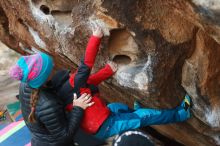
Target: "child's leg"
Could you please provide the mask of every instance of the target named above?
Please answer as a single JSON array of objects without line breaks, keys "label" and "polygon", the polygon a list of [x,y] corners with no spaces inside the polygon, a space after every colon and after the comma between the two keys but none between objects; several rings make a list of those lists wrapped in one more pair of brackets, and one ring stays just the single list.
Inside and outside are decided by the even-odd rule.
[{"label": "child's leg", "polygon": [[118,103],[111,103],[106,106],[110,109],[111,112],[116,113],[128,113],[133,112],[133,110],[129,108],[126,104]]},{"label": "child's leg", "polygon": [[104,139],[120,133],[125,131],[142,127],[151,125],[155,125],[166,124],[171,123],[184,121],[190,118],[190,109],[189,107],[186,111],[184,108],[182,104],[178,107],[173,109],[161,110],[153,109],[141,108],[131,113],[112,113],[108,118],[103,124],[100,129],[96,135],[97,138]]},{"label": "child's leg", "polygon": [[100,139],[106,139],[114,135],[116,135],[120,133],[128,130],[135,129],[139,128],[141,124],[141,121],[138,115],[134,113],[112,113],[106,120],[102,125],[99,130],[94,136]]},{"label": "child's leg", "polygon": [[170,110],[165,110],[145,109],[140,109],[136,111],[131,113],[114,113],[108,117],[108,118],[103,124],[100,129],[96,134],[95,136],[98,138],[102,139],[106,139],[107,138],[125,131],[135,129],[146,126],[151,125],[168,124],[166,123],[180,122],[178,112],[176,109]]},{"label": "child's leg", "polygon": [[186,120],[190,118],[190,108],[192,103],[191,102],[191,98],[187,95],[186,95],[180,105],[180,106],[177,107],[172,109],[166,109],[162,110],[154,109],[138,108],[134,113],[136,113],[141,119],[141,126],[154,125],[166,124],[170,123],[181,122]]},{"label": "child's leg", "polygon": [[156,125],[172,123],[179,122],[181,121],[180,116],[177,109],[160,110],[154,109],[147,109],[141,108],[143,109],[139,109],[133,113],[137,114],[140,117],[141,121],[141,126]]},{"label": "child's leg", "polygon": [[88,84],[92,84],[96,86],[102,82],[103,81],[107,79],[113,75],[114,73],[111,68],[107,63],[106,66],[97,72],[91,75],[90,76],[87,82]]},{"label": "child's leg", "polygon": [[154,125],[166,124],[170,123],[181,122],[186,120],[190,118],[190,108],[192,104],[191,102],[191,98],[187,95],[186,95],[183,100],[181,104],[177,107],[172,109],[159,110],[155,109],[147,109],[141,108],[135,111],[134,113],[136,113],[141,119],[141,126]]}]

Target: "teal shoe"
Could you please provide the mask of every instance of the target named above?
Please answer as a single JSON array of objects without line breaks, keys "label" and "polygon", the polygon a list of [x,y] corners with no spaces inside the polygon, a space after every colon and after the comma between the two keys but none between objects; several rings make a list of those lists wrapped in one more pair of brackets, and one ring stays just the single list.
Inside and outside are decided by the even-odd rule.
[{"label": "teal shoe", "polygon": [[183,101],[182,100],[181,104],[178,109],[178,113],[180,118],[180,121],[184,121],[190,118],[191,117],[191,113],[190,110],[192,106],[192,101],[189,95],[186,94]]},{"label": "teal shoe", "polygon": [[140,109],[141,108],[142,108],[141,104],[140,103],[140,102],[136,101],[138,100],[135,100],[133,105],[133,109],[136,110]]},{"label": "teal shoe", "polygon": [[186,94],[183,101],[182,101],[180,106],[185,109],[186,112],[189,108],[193,107],[192,106],[192,101],[189,95],[187,94]]}]

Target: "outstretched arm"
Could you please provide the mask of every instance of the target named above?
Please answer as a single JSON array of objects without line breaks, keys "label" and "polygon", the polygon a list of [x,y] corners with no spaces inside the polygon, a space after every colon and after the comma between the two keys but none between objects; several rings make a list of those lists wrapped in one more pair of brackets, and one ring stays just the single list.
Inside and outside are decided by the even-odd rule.
[{"label": "outstretched arm", "polygon": [[115,63],[111,62],[107,64],[106,65],[106,66],[100,70],[98,72],[91,75],[88,80],[87,83],[90,84],[97,86],[99,84],[103,81],[107,79],[113,75],[116,71],[117,69],[117,65]]},{"label": "outstretched arm", "polygon": [[103,35],[101,28],[97,27],[94,31],[93,29],[93,35],[91,36],[87,46],[85,54],[84,63],[91,69],[93,67],[95,60],[96,56],[98,52],[99,47],[101,38]]},{"label": "outstretched arm", "polygon": [[70,80],[69,80],[72,87],[77,87],[79,89],[85,86],[86,83],[89,77],[90,73],[95,61],[96,55],[97,55],[100,43],[100,40],[103,34],[102,33],[101,29],[98,26],[94,31],[93,29],[93,34],[90,39],[87,46],[84,59],[82,60],[80,65],[78,69],[75,74],[70,75]]}]

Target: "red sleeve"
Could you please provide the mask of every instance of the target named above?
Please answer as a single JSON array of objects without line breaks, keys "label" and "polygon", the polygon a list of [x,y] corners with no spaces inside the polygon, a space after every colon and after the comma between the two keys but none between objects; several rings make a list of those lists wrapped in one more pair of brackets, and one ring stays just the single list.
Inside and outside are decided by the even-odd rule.
[{"label": "red sleeve", "polygon": [[70,74],[70,76],[69,81],[71,86],[74,87],[74,80],[77,70],[76,71],[76,72],[72,74]]},{"label": "red sleeve", "polygon": [[85,54],[84,63],[91,69],[93,67],[95,60],[96,56],[98,52],[99,47],[101,39],[100,38],[95,36],[91,36],[88,43]]},{"label": "red sleeve", "polygon": [[71,111],[73,108],[73,104],[71,103],[69,104],[65,107],[66,112],[67,111]]},{"label": "red sleeve", "polygon": [[87,83],[90,84],[97,85],[101,83],[103,81],[107,79],[113,75],[114,73],[109,65],[107,63],[107,65],[96,73],[91,75],[88,80]]}]

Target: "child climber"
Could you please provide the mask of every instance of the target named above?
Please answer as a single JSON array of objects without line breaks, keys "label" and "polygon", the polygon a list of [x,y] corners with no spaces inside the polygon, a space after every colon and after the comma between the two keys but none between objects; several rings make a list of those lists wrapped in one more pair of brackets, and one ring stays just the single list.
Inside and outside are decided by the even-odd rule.
[{"label": "child climber", "polygon": [[[88,133],[95,135],[98,139],[104,139],[128,130],[134,129],[150,125],[154,125],[165,124],[184,121],[190,118],[190,104],[191,100],[189,96],[186,95],[180,106],[172,109],[168,109],[162,110],[142,108],[136,103],[133,111],[126,105],[119,103],[114,103],[107,105],[99,98],[99,94],[97,86],[100,82],[108,78],[113,75],[116,70],[116,65],[112,62],[108,64],[102,69],[93,75],[89,75],[94,64],[96,56],[98,52],[101,38],[103,36],[102,32],[100,28],[96,28],[93,33],[89,41],[86,49],[84,58],[78,68],[77,71],[69,76],[69,72],[67,71],[58,72],[51,80],[51,85],[56,86],[57,90],[57,94],[63,99],[66,105],[66,110],[70,111],[74,108],[71,102],[73,101],[72,97],[73,93],[76,93],[78,97],[85,93],[93,95],[91,100],[95,103],[86,109],[81,125],[81,128]],[[73,96],[76,98],[76,95]]]}]

